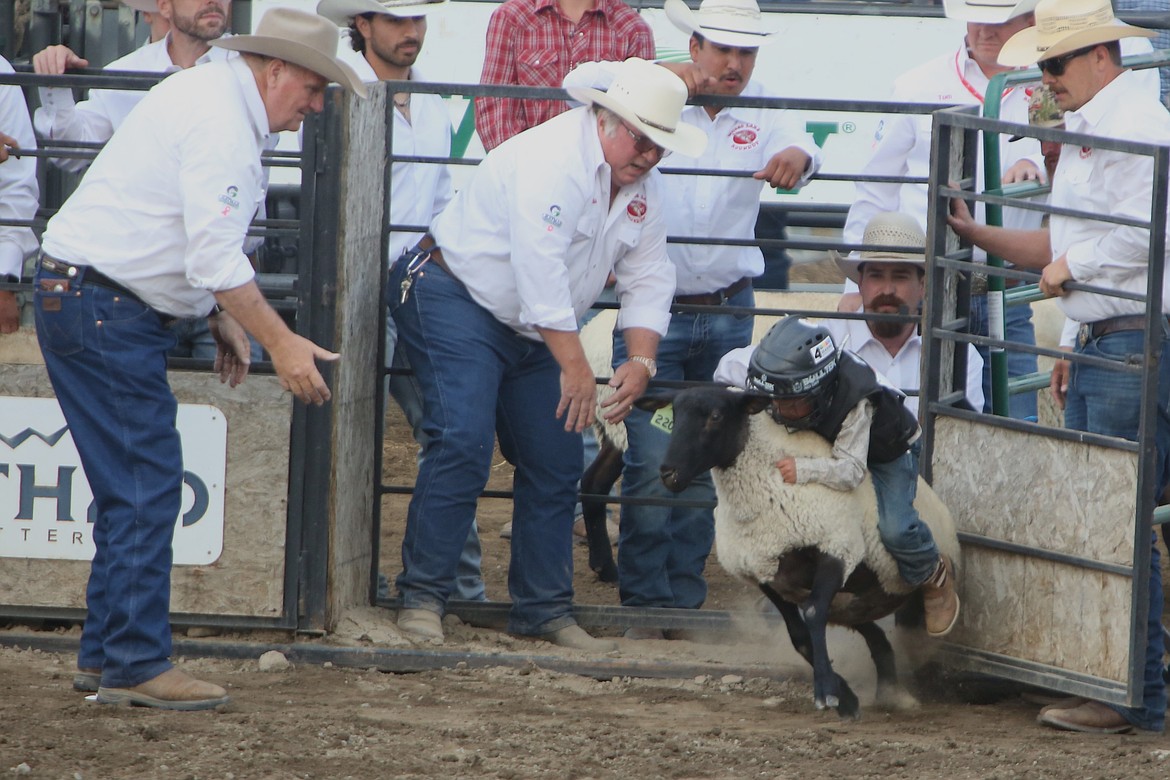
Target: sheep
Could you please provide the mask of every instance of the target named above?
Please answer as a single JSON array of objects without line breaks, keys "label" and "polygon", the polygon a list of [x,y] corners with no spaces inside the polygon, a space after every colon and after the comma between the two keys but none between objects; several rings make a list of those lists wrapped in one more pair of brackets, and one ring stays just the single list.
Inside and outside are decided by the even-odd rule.
[{"label": "sheep", "polygon": [[[795,648],[814,669],[814,705],[834,708],[842,718],[860,718],[859,701],[844,679],[832,670],[824,633],[828,622],[851,627],[864,637],[878,671],[878,702],[894,707],[910,699],[897,682],[893,651],[882,629],[873,623],[905,603],[914,590],[899,577],[896,564],[879,539],[874,491],[868,475],[857,489],[843,493],[815,483],[787,485],[774,465],[782,456],[827,457],[832,446],[815,432],[791,432],[759,412],[769,407],[769,399],[726,388],[705,387],[639,400],[642,409],[662,408],[673,400],[673,436],[660,473],[669,489],[681,492],[696,475],[711,468],[719,501],[715,513],[717,558],[731,574],[756,584],[781,613]],[[920,478],[916,506],[942,551],[959,567],[959,548],[952,517],[932,489]]]}]

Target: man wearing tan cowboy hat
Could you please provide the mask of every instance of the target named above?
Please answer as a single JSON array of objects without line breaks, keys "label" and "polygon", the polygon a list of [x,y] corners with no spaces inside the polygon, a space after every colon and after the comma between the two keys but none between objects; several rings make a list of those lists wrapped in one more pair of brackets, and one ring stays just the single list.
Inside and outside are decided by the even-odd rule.
[{"label": "man wearing tan cowboy hat", "polygon": [[397,582],[403,605],[398,624],[413,633],[442,639],[441,618],[452,590],[457,560],[491,467],[493,433],[516,471],[509,587],[513,602],[507,630],[594,652],[613,650],[613,642],[594,639],[577,626],[572,615],[572,524],[577,482],[583,470],[581,431],[594,420],[595,379],[578,336],[578,322],[614,273],[620,309],[617,327],[623,331],[630,359],[615,369],[606,419],[620,423],[653,376],[658,342],[668,325],[675,272],[666,255],[665,202],[656,166],[668,150],[698,156],[706,145],[702,132],[678,119],[688,96],[684,82],[666,70],[640,59],[624,61],[609,91],[569,90],[584,105],[509,139],[487,155],[468,186],[459,191],[419,246],[397,261],[389,277],[388,298],[407,356],[423,391],[426,444],[410,506],[403,548],[403,571]]},{"label": "man wearing tan cowboy hat", "polygon": [[176,74],[151,90],[100,153],[75,192],[47,224],[34,301],[38,336],[47,371],[94,494],[96,550],[91,569],[75,687],[88,689],[98,682],[97,701],[187,710],[211,708],[228,701],[223,688],[193,678],[172,666],[169,615],[171,543],[182,500],[183,468],[176,418],[177,402],[167,383],[166,354],[176,339],[167,326],[177,318],[207,317],[220,347],[215,368],[233,387],[246,378],[250,357],[245,328],[263,344],[283,385],[304,403],[324,404],[331,395],[315,363],[340,357],[291,332],[264,299],[241,247],[254,211],[265,195],[260,155],[270,133],[298,129],[305,114],[322,110],[326,84],[335,80],[364,97],[365,89],[351,69],[336,59],[337,29],[323,17],[278,7],[262,17],[254,34],[215,41],[242,56]]},{"label": "man wearing tan cowboy hat", "polygon": [[[569,72],[583,61],[622,61],[634,57],[650,60],[656,55],[653,34],[648,24],[622,0],[505,0],[492,14],[486,33],[486,45],[480,83],[534,87],[558,87]],[[485,150],[490,151],[519,132],[539,125],[570,107],[563,100],[479,97],[475,99],[476,129]]]},{"label": "man wearing tan cowboy hat", "polygon": [[170,29],[170,20],[160,15],[157,0],[121,0],[123,4],[140,13],[144,21],[150,30],[149,44],[162,39]]},{"label": "man wearing tan cowboy hat", "polygon": [[[819,148],[791,112],[773,109],[688,106],[681,120],[706,135],[707,145],[702,157],[672,160],[672,168],[750,171],[755,177],[669,176],[667,180],[668,235],[752,240],[759,209],[762,184],[789,189],[800,187],[820,168]],[[619,591],[623,605],[697,609],[705,602],[707,586],[702,574],[715,536],[712,509],[628,503],[622,508],[618,552]],[[672,23],[689,37],[690,64],[666,66],[696,85],[702,94],[767,98],[773,94],[753,77],[760,47],[776,39],[776,33],[766,27],[755,0],[705,0],[694,13],[680,0],[667,0],[663,10]],[[675,303],[750,307],[754,300],[751,280],[765,271],[759,247],[671,243],[667,252],[677,272]],[[751,342],[753,320],[751,316],[685,312],[674,314],[668,331],[659,346],[658,376],[672,380],[709,381],[722,354]],[[658,470],[670,440],[670,433],[652,425],[653,413],[635,409],[625,423],[629,438],[622,481],[622,495],[643,498],[682,498],[693,501],[714,501],[715,495],[710,475],[705,475],[676,497],[662,483]],[[590,83],[604,87],[614,63],[586,63],[565,78],[566,89]],[[632,627],[626,637],[660,639],[665,635],[658,628]],[[616,337],[612,356],[616,366],[626,361],[625,345]]]},{"label": "man wearing tan cowboy hat", "polygon": [[[1023,267],[1042,270],[1040,290],[1053,297],[1069,319],[1060,344],[1082,355],[1111,358],[1145,353],[1144,303],[1082,291],[1068,291],[1062,285],[1071,280],[1131,294],[1148,294],[1149,262],[1167,264],[1167,257],[1149,258],[1147,230],[1053,213],[1046,228],[1030,231],[997,229],[976,223],[960,200],[952,202],[950,224],[959,235]],[[1170,115],[1137,75],[1122,66],[1120,40],[1152,36],[1152,32],[1117,21],[1107,0],[1040,0],[1036,7],[1036,26],[1016,34],[1004,45],[999,59],[1007,66],[1038,65],[1070,132],[1158,145],[1170,145]],[[1085,146],[1063,148],[1049,198],[1053,207],[1134,220],[1149,220],[1153,191],[1153,159]],[[1163,598],[1158,547],[1151,542],[1147,636],[1142,706],[1127,709],[1083,698],[1051,705],[1040,713],[1040,722],[1055,728],[1109,734],[1138,728],[1162,732],[1165,723],[1166,691],[1162,670],[1164,646],[1161,619]],[[1064,406],[1066,428],[1137,440],[1140,426],[1142,376],[1082,363],[1071,369],[1063,361],[1053,370],[1052,387]],[[1170,340],[1161,340],[1156,429],[1157,458],[1155,495],[1162,495],[1168,479],[1167,456],[1170,446]],[[1170,293],[1162,291],[1162,311],[1170,314]]]},{"label": "man wearing tan cowboy hat", "polygon": [[[415,64],[424,44],[428,24],[427,14],[446,5],[446,0],[320,0],[316,12],[348,30],[350,45],[361,57],[353,66],[365,83],[375,83],[380,80],[424,80]],[[439,95],[406,92],[395,94],[392,138],[394,155],[446,158],[451,156],[451,124],[445,103]],[[448,165],[416,162],[395,162],[391,164],[390,224],[429,226],[454,194]],[[460,559],[454,598],[483,601],[486,597],[481,571],[481,549],[477,527],[473,527]],[[389,391],[401,408],[420,447],[426,436],[422,429],[422,400],[417,383],[410,374],[394,373],[388,377]],[[393,319],[387,315],[385,349],[386,366],[408,371],[410,367],[403,350],[396,349],[398,338]],[[420,232],[394,231],[388,237],[391,263],[422,238]],[[389,598],[389,581],[379,573],[379,595]]]},{"label": "man wearing tan cowboy hat", "polygon": [[[230,25],[231,0],[157,0],[158,14],[172,27],[165,37],[143,46],[106,66],[111,71],[171,72],[207,62],[224,60],[232,56],[228,50],[211,48],[210,42],[227,33]],[[38,135],[46,139],[92,143],[105,143],[147,92],[140,90],[92,90],[87,100],[75,104],[72,89],[58,87],[38,88],[41,104],[33,116]],[[52,45],[34,55],[32,65],[37,74],[60,75],[69,69],[89,67],[89,62],[63,45]],[[89,161],[75,158],[53,158],[53,163],[64,170],[78,174],[88,166]]]}]

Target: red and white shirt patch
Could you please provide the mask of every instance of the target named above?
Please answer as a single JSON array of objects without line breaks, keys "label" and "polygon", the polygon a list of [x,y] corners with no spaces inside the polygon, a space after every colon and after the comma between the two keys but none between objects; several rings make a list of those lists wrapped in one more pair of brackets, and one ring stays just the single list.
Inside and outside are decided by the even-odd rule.
[{"label": "red and white shirt patch", "polygon": [[633,196],[633,197],[626,207],[627,218],[634,223],[641,223],[645,218],[648,208],[646,199],[644,194],[639,193]]},{"label": "red and white shirt patch", "polygon": [[758,146],[761,132],[759,126],[751,123],[741,122],[734,127],[730,133],[731,145],[732,149],[736,151],[744,151],[752,149]]}]

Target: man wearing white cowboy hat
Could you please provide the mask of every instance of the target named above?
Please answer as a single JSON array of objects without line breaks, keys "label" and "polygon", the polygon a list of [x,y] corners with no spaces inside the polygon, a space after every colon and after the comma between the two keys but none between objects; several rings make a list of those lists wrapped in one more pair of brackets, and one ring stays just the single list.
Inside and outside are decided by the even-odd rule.
[{"label": "man wearing white cowboy hat", "polygon": [[[231,0],[157,0],[158,14],[172,27],[164,38],[147,44],[106,66],[110,71],[171,72],[207,62],[226,60],[233,55],[227,50],[211,48],[210,42],[227,33],[230,25]],[[93,143],[105,143],[147,92],[139,90],[92,90],[87,100],[75,104],[72,89],[58,87],[38,88],[41,104],[34,114],[34,124],[39,135],[47,139]],[[88,67],[89,62],[63,45],[52,45],[33,56],[32,65],[37,74],[60,75],[69,69]],[[90,161],[72,158],[54,158],[53,163],[66,171],[78,173],[86,168]]]},{"label": "man wearing white cowboy hat", "polygon": [[[1154,293],[1148,289],[1149,262],[1160,262],[1170,270],[1170,256],[1149,258],[1147,230],[1052,213],[1047,228],[1031,231],[996,229],[976,223],[962,203],[955,201],[949,222],[958,234],[1023,267],[1042,269],[1041,292],[1055,297],[1068,319],[1061,345],[1083,355],[1112,358],[1144,353],[1144,303],[1082,291],[1064,290],[1065,282],[1078,281],[1102,288],[1143,295]],[[1122,67],[1120,40],[1152,36],[1152,32],[1117,21],[1107,0],[1040,0],[1036,7],[1036,26],[1016,34],[1003,47],[1000,61],[1009,66],[1038,65],[1063,114],[1067,131],[1158,145],[1170,145],[1170,115],[1136,74]],[[1051,206],[1134,220],[1149,220],[1152,200],[1154,167],[1152,158],[1086,147],[1066,147],[1058,161],[1050,195]],[[1149,608],[1142,706],[1134,708],[1115,707],[1084,698],[1052,705],[1041,712],[1040,723],[1062,729],[1111,734],[1138,728],[1160,732],[1165,724],[1166,690],[1163,675],[1162,589],[1159,551],[1152,538],[1149,577]],[[1053,391],[1065,405],[1065,427],[1135,440],[1139,433],[1143,376],[1092,365],[1059,363],[1053,372]],[[1158,387],[1156,495],[1162,495],[1168,480],[1167,456],[1170,445],[1170,340],[1161,340]],[[1162,311],[1170,314],[1170,291],[1164,283]]]},{"label": "man wearing white cowboy hat", "polygon": [[[674,236],[721,237],[745,241],[753,238],[762,184],[789,189],[803,185],[820,167],[819,149],[798,120],[785,110],[688,106],[681,119],[708,137],[702,157],[681,159],[672,167],[750,171],[755,177],[670,176],[667,181],[667,234]],[[623,605],[698,609],[706,598],[703,571],[714,537],[714,521],[711,509],[630,504],[623,506],[618,554],[619,590]],[[760,46],[776,39],[776,33],[766,28],[755,0],[705,0],[694,13],[680,0],[666,0],[665,15],[689,37],[690,64],[666,66],[696,85],[699,93],[727,96],[767,97],[772,94],[753,77]],[[667,250],[677,274],[676,304],[753,305],[752,279],[765,271],[759,247],[671,243]],[[687,312],[674,314],[668,332],[659,346],[658,375],[669,380],[709,381],[722,354],[751,342],[753,320],[750,316]],[[660,479],[659,466],[669,444],[670,433],[652,425],[653,414],[634,409],[626,423],[629,439],[622,482],[623,496],[673,498]],[[565,78],[566,89],[590,82],[604,85],[613,63],[586,63]],[[714,500],[714,487],[708,474],[693,483],[680,497],[695,501]],[[625,632],[628,638],[663,638],[660,629],[635,627]],[[615,366],[626,360],[625,345],[615,338],[613,354]]]},{"label": "man wearing white cowboy hat", "polygon": [[[537,87],[557,87],[571,70],[583,61],[621,61],[634,57],[650,60],[656,55],[653,34],[648,24],[622,0],[505,0],[492,14],[486,33],[486,45],[480,83]],[[563,100],[479,97],[475,99],[476,129],[485,150],[490,151],[519,132],[538,125],[569,108]]]},{"label": "man wearing white cowboy hat", "polygon": [[[982,104],[991,77],[1012,69],[998,62],[999,50],[1010,36],[1033,25],[1036,0],[945,0],[946,16],[967,22],[964,44],[955,51],[915,67],[895,80],[891,101],[972,105]],[[873,155],[862,171],[864,175],[928,177],[932,118],[928,115],[895,114],[885,117],[876,132]],[[878,212],[900,211],[914,216],[927,228],[927,185],[877,182],[857,182],[855,200],[846,219],[844,241],[858,244],[868,221]],[[1003,183],[1041,178],[1043,167],[1039,146],[1033,138],[1008,145],[1001,136],[1000,157]],[[1005,307],[1005,335],[1011,341],[1035,343],[1030,308],[1026,306]],[[1002,97],[1000,119],[1026,124],[1030,90],[1019,86],[1006,90]],[[972,301],[972,333],[989,334],[985,276],[974,281]],[[1010,207],[1002,212],[1005,226],[1023,229],[1039,227],[1038,213]],[[1024,352],[1008,351],[1008,376],[1021,376],[1037,371],[1035,356]],[[1023,393],[1011,396],[1010,413],[1014,418],[1037,418],[1037,396]],[[984,382],[985,397],[990,401],[991,380],[988,349],[979,348],[985,361]],[[851,295],[842,301],[842,309],[854,309],[858,302]],[[1151,89],[1157,91],[1158,80],[1155,71],[1147,71]],[[981,180],[984,171],[980,163],[976,171]],[[975,259],[982,262],[986,257],[980,250]],[[847,293],[855,288],[846,283]],[[977,215],[982,219],[981,204]]]},{"label": "man wearing white cowboy hat", "polygon": [[167,382],[165,355],[176,339],[167,326],[177,318],[207,317],[221,349],[215,368],[233,386],[246,379],[250,358],[245,328],[263,344],[283,385],[304,402],[323,404],[331,395],[315,363],[340,357],[291,332],[264,299],[241,247],[254,210],[265,194],[260,155],[269,134],[298,129],[305,114],[322,110],[325,88],[331,79],[364,96],[365,89],[351,69],[336,59],[337,28],[320,16],[278,7],[262,17],[254,34],[215,41],[243,56],[178,73],[152,89],[99,154],[77,189],[49,222],[44,234],[34,301],[38,337],[50,379],[94,493],[96,550],[87,591],[87,615],[80,645],[76,687],[88,689],[98,682],[97,701],[186,710],[211,708],[228,700],[223,688],[193,678],[172,666],[169,618],[171,542],[182,499],[183,465],[175,419],[177,404]]},{"label": "man wearing white cowboy hat", "polygon": [[[381,80],[423,80],[415,63],[425,42],[428,13],[446,5],[446,0],[319,0],[317,12],[347,30],[351,47],[361,56],[353,66],[364,82],[373,84]],[[394,156],[451,157],[451,123],[445,104],[440,95],[421,93],[394,94],[393,152]],[[390,224],[429,226],[453,196],[450,171],[446,164],[394,162],[391,166]],[[481,571],[481,551],[478,530],[474,525],[461,556],[454,597],[464,600],[484,600],[486,596]],[[390,393],[401,407],[417,442],[423,443],[421,392],[410,374],[394,373],[388,377]],[[392,317],[386,316],[385,365],[405,371],[410,369],[404,350],[397,350],[397,331]],[[420,240],[422,233],[398,230],[388,236],[390,262],[394,260]],[[379,594],[389,597],[389,581],[379,573]]]},{"label": "man wearing white cowboy hat", "polygon": [[162,39],[170,29],[170,20],[160,15],[157,0],[121,0],[124,5],[142,14],[143,20],[150,29],[150,37],[148,43],[152,43]]},{"label": "man wearing white cowboy hat", "polygon": [[414,632],[442,639],[441,618],[451,591],[458,558],[491,466],[493,433],[516,470],[509,589],[513,600],[508,630],[599,653],[613,649],[614,643],[594,639],[577,626],[572,615],[572,524],[577,482],[583,470],[581,431],[594,420],[595,380],[578,335],[578,323],[614,273],[629,360],[615,369],[606,419],[622,421],[653,375],[658,341],[667,328],[675,272],[666,255],[663,185],[655,168],[667,150],[698,156],[706,143],[702,132],[678,120],[688,93],[682,81],[661,67],[635,59],[624,62],[610,90],[570,89],[573,98],[586,104],[511,138],[488,154],[471,180],[433,224],[431,234],[392,268],[387,295],[409,360],[423,391],[426,444],[409,509],[398,588],[404,604],[398,622]]}]

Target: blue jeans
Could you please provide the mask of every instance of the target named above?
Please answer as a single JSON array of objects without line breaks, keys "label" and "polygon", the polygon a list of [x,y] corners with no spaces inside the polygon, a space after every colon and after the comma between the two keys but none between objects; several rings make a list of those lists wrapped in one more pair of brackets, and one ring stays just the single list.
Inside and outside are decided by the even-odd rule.
[{"label": "blue jeans", "polygon": [[[1072,429],[1136,440],[1139,432],[1141,375],[1124,373],[1104,368],[1072,364],[1065,413],[1065,427]],[[1149,576],[1149,607],[1144,682],[1143,705],[1137,708],[1115,707],[1130,723],[1140,728],[1159,731],[1164,728],[1167,698],[1163,669],[1164,641],[1161,625],[1163,599],[1159,552],[1152,536]],[[1160,354],[1158,393],[1156,495],[1160,496],[1167,483],[1167,455],[1170,450],[1170,342],[1164,341]],[[1089,341],[1074,350],[1079,354],[1120,359],[1143,352],[1144,334],[1140,331],[1120,331]]]},{"label": "blue jeans", "polygon": [[[465,600],[486,601],[486,593],[481,571],[482,551],[477,526],[474,520],[462,550],[456,575],[454,597]],[[401,408],[408,423],[411,427],[413,437],[420,447],[419,459],[425,447],[425,438],[422,428],[423,410],[422,391],[416,378],[411,374],[391,374],[388,378],[388,391]],[[391,356],[390,368],[409,370],[410,364],[403,349],[397,349],[398,335],[397,328],[392,317],[386,316],[386,354]]]},{"label": "blue jeans", "polygon": [[[714,521],[711,509],[630,504],[622,506],[618,552],[619,590],[622,605],[699,609],[705,600],[708,588],[702,574],[714,539]],[[711,381],[720,358],[730,350],[750,344],[753,322],[751,315],[733,316],[722,314],[675,314],[657,352],[658,379]],[[629,446],[624,456],[622,492],[625,496],[713,501],[716,493],[708,471],[681,493],[671,493],[661,482],[659,470],[670,440],[670,434],[651,425],[652,414],[634,408],[626,419]],[[614,334],[613,365],[619,366],[628,356],[621,334]],[[755,299],[750,286],[731,298],[728,305],[750,307]]]},{"label": "blue jeans", "polygon": [[[1004,320],[1005,340],[1035,345],[1035,337],[1031,307],[1027,305],[1005,306]],[[1036,421],[1038,417],[1037,392],[1011,394],[1009,401],[1009,414],[1011,418]],[[1009,379],[1027,375],[1038,371],[1037,356],[1026,352],[1007,351],[1007,365]],[[989,336],[987,295],[971,297],[971,333],[978,335]],[[990,350],[987,346],[977,345],[977,350],[984,361],[983,376],[983,389],[987,412],[992,408],[992,386]]]},{"label": "blue jeans", "polygon": [[[217,348],[206,317],[197,317],[177,320],[169,327],[176,339],[176,346],[169,351],[170,357],[215,360]],[[263,358],[263,348],[250,334],[251,360],[255,363]]]},{"label": "blue jeans", "polygon": [[915,499],[919,472],[918,464],[920,444],[916,441],[912,448],[895,460],[884,464],[868,464],[877,502],[879,535],[888,552],[896,560],[901,577],[909,584],[917,586],[925,582],[937,567],[939,552],[929,528],[921,519],[913,503]]},{"label": "blue jeans", "polygon": [[[560,396],[560,368],[545,344],[521,337],[473,301],[465,287],[433,263],[416,277],[405,305],[393,295],[390,303],[404,349],[422,391],[424,452],[409,511],[402,551],[404,569],[396,581],[404,607],[443,612],[453,589],[459,556],[475,515],[477,500],[489,477],[495,432],[503,454],[515,467],[509,591],[513,602],[507,630],[519,634],[544,634],[572,625],[572,510],[583,465],[581,435],[567,431],[555,415]],[[397,262],[391,272],[389,289],[397,291],[405,268]]]},{"label": "blue jeans", "polygon": [[176,339],[155,311],[124,295],[74,278],[69,292],[46,292],[39,281],[66,277],[39,270],[34,300],[37,332],[48,375],[68,425],[94,497],[96,517],[93,529],[95,552],[86,591],[87,613],[80,643],[78,667],[101,669],[103,687],[132,687],[170,670],[171,638],[169,615],[173,532],[181,507],[183,468],[180,439],[176,426],[177,402],[167,382],[166,356]]}]

